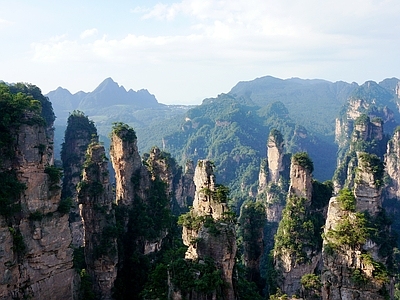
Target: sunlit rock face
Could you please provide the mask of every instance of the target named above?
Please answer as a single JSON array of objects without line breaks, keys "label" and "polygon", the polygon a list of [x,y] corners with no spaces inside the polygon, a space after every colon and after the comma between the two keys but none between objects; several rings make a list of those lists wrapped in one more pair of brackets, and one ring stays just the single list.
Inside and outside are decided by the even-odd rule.
[{"label": "sunlit rock face", "polygon": [[[225,283],[225,288],[223,289],[224,299],[236,299],[236,295],[233,286],[234,269],[236,252],[237,248],[236,243],[236,236],[234,224],[226,220],[226,214],[229,210],[226,202],[222,202],[217,193],[217,188],[213,168],[213,164],[207,160],[199,160],[194,175],[194,181],[196,188],[191,214],[194,219],[201,217],[211,218],[214,228],[219,232],[216,235],[207,225],[203,224],[196,228],[190,228],[183,226],[183,231],[182,236],[184,244],[188,246],[185,259],[199,261],[210,258],[214,261],[216,267],[222,271],[222,278]],[[194,292],[190,299],[205,299],[206,295],[201,295]]]},{"label": "sunlit rock face", "polygon": [[36,121],[38,117],[35,113],[26,113],[21,120],[21,125],[17,128],[13,128],[11,133],[14,139],[12,147],[14,151],[12,157],[7,158],[2,157],[0,172],[15,172],[17,180],[25,186],[20,195],[15,195],[14,204],[18,208],[15,213],[0,216],[0,275],[0,299],[21,299],[25,298],[34,299],[73,299],[73,282],[75,274],[72,261],[71,234],[68,221],[68,214],[59,213],[58,209],[61,199],[61,185],[59,173],[53,165],[53,136],[52,123],[45,125],[41,122]]}]

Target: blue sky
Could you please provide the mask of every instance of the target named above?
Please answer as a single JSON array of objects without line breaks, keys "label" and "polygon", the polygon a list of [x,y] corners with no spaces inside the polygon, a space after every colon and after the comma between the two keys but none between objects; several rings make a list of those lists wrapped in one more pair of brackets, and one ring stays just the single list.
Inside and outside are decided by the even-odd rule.
[{"label": "blue sky", "polygon": [[0,79],[9,82],[27,82],[37,85],[46,93],[61,86],[74,93],[80,90],[88,92],[96,88],[105,78],[110,77],[127,89],[148,89],[161,103],[174,104],[199,104],[205,97],[215,97],[220,93],[227,92],[238,82],[269,75],[285,79],[290,77],[311,78],[362,83],[368,80],[380,81],[389,77],[400,77],[400,0],[335,0],[244,0],[121,1],[43,1],[0,0],[0,6]]}]

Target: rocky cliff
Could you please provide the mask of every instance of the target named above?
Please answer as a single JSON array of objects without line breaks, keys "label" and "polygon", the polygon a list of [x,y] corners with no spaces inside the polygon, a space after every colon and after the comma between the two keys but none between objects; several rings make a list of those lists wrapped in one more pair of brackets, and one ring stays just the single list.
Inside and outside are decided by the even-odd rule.
[{"label": "rocky cliff", "polygon": [[301,278],[306,274],[313,274],[317,269],[320,258],[319,252],[320,248],[318,241],[318,233],[313,229],[317,227],[312,217],[313,212],[311,208],[313,187],[312,178],[313,164],[306,153],[297,153],[292,157],[292,161],[290,169],[290,187],[286,205],[283,214],[275,239],[274,252],[274,264],[279,276],[277,283],[280,289],[289,296],[295,295],[299,295],[301,290]]},{"label": "rocky cliff", "polygon": [[174,182],[174,186],[176,205],[172,207],[174,212],[178,211],[181,212],[186,210],[190,206],[192,206],[194,198],[196,188],[193,179],[195,170],[193,161],[187,161],[185,165],[184,170],[183,176],[180,176],[178,180]]},{"label": "rocky cliff", "polygon": [[[182,237],[184,244],[188,246],[186,253],[186,259],[190,261],[201,263],[209,259],[211,260],[211,268],[220,273],[222,284],[213,287],[207,292],[196,291],[192,290],[182,296],[194,299],[207,299],[211,296],[213,299],[219,295],[225,299],[236,299],[236,294],[233,285],[234,271],[236,251],[236,236],[233,215],[227,205],[227,189],[223,186],[216,185],[214,175],[213,166],[211,162],[207,160],[199,160],[194,175],[194,180],[196,187],[195,197],[193,203],[193,208],[185,215],[180,218],[183,228]],[[175,299],[179,299],[182,295],[181,290],[173,293]],[[199,276],[201,277],[205,276],[200,271]]]},{"label": "rocky cliff", "polygon": [[133,129],[123,123],[117,123],[112,130],[111,158],[116,174],[116,217],[118,226],[122,229],[119,235],[119,258],[115,297],[120,300],[129,297],[138,297],[146,282],[152,263],[148,263],[150,259],[155,259],[169,236],[171,224],[171,208],[173,204],[176,183],[181,181],[179,177],[181,173],[175,161],[166,153],[154,147],[149,154],[144,154],[142,160],[138,153],[136,135]]},{"label": "rocky cliff", "polygon": [[386,189],[387,194],[387,198],[391,199],[400,197],[400,166],[400,127],[394,133],[391,139],[388,143],[387,150],[385,157],[386,172],[389,178],[389,183]]},{"label": "rocky cliff", "polygon": [[272,233],[272,236],[276,233],[277,224],[281,219],[288,189],[290,166],[290,155],[284,153],[284,141],[282,135],[278,130],[275,129],[270,132],[267,144],[267,158],[261,165],[259,176],[259,183],[257,199],[266,204],[266,213],[268,222],[276,224],[275,229]]},{"label": "rocky cliff", "polygon": [[[385,128],[385,133],[391,133],[397,125],[396,117],[398,114],[396,105],[396,101],[391,101],[396,97],[394,91],[390,92],[388,90],[374,82],[369,81],[356,89],[349,98],[347,102],[343,107],[339,117],[336,120],[335,140],[339,146],[338,159],[338,166],[346,162],[346,156],[353,139],[357,138],[368,143],[376,143],[375,148],[381,148],[367,152],[379,154],[375,151],[384,151],[381,146],[385,147],[386,141],[382,142],[383,136],[373,131],[380,131],[383,133],[382,127],[383,123]],[[373,124],[366,124],[367,116]]]},{"label": "rocky cliff", "polygon": [[348,143],[347,150],[345,151],[346,147],[340,148],[339,152],[344,151],[342,162],[338,161],[338,167],[333,178],[336,192],[345,187],[354,186],[355,175],[354,171],[358,163],[357,152],[362,151],[375,154],[382,159],[386,150],[386,145],[387,139],[384,133],[382,120],[376,118],[371,120],[366,114],[362,114],[354,121],[353,128],[353,132],[347,140],[346,143]]},{"label": "rocky cliff", "polygon": [[61,152],[61,157],[63,164],[63,173],[62,198],[65,199],[70,198],[73,204],[69,214],[69,221],[72,234],[72,247],[77,248],[84,246],[84,233],[82,217],[80,213],[79,202],[77,196],[77,186],[82,178],[82,171],[85,160],[85,155],[89,144],[93,141],[98,141],[97,132],[96,128],[93,122],[88,119],[82,112],[74,111],[69,117]]},{"label": "rocky cliff", "polygon": [[86,272],[90,277],[92,282],[94,295],[96,299],[112,299],[112,293],[117,275],[117,270],[116,266],[118,261],[117,244],[117,240],[118,230],[116,226],[115,214],[112,206],[113,202],[113,195],[110,183],[109,184],[108,160],[105,155],[104,147],[96,142],[92,142],[89,146],[87,152],[87,156],[84,166],[82,180],[78,186],[78,196],[79,202],[82,206],[81,213],[84,225],[84,253],[86,265]]},{"label": "rocky cliff", "polygon": [[[1,139],[0,148],[2,156],[0,168],[0,175],[3,186],[1,194],[0,239],[0,272],[2,276],[0,282],[0,299],[20,299],[24,298],[37,299],[72,299],[74,271],[72,265],[71,235],[68,222],[68,215],[58,210],[62,206],[61,195],[61,171],[53,165],[53,134],[52,127],[54,119],[51,108],[51,104],[41,94],[37,87],[18,84],[10,88],[4,85],[0,85],[0,104],[2,112],[0,117],[1,129]],[[34,100],[32,95],[39,96],[38,101]],[[17,91],[26,93],[17,95]]]},{"label": "rocky cliff", "polygon": [[[322,274],[323,292],[324,299],[387,299],[390,295],[390,279],[387,266],[387,260],[390,255],[392,247],[389,229],[390,223],[381,207],[381,181],[383,174],[383,164],[376,155],[365,153],[358,153],[358,165],[354,189],[341,190],[337,197],[333,197],[330,201],[324,232],[324,238],[323,257],[324,269]],[[378,236],[384,237],[384,241],[378,238]]]}]

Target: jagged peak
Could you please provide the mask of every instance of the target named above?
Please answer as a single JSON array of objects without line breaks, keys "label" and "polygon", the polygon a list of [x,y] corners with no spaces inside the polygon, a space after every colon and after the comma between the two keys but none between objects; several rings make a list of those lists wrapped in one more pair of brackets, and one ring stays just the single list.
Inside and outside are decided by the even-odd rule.
[{"label": "jagged peak", "polygon": [[113,90],[120,89],[126,92],[125,88],[123,86],[119,86],[117,82],[116,82],[110,77],[109,77],[104,80],[100,84],[93,92],[99,92],[103,91],[107,89],[111,89]]}]

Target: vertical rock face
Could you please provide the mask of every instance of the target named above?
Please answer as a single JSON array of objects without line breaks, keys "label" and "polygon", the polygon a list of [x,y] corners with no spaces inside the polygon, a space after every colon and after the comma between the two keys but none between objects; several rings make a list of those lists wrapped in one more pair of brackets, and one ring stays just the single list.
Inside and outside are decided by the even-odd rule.
[{"label": "vertical rock face", "polygon": [[281,133],[273,130],[270,134],[267,144],[268,171],[268,181],[277,184],[281,175],[281,174],[284,169],[283,159],[284,155],[284,143]]},{"label": "vertical rock face", "polygon": [[[184,244],[189,247],[186,253],[186,259],[196,261],[200,261],[204,260],[208,257],[212,259],[217,269],[221,270],[221,276],[224,282],[223,295],[223,299],[236,299],[236,295],[233,286],[233,272],[235,263],[236,249],[235,226],[229,218],[229,210],[226,201],[227,191],[224,187],[216,185],[213,170],[213,166],[211,162],[207,160],[199,160],[194,175],[194,180],[196,187],[195,197],[192,210],[187,214],[192,222],[183,226],[183,232],[182,236]],[[198,293],[192,293],[191,299],[209,299],[205,296]],[[216,297],[216,290],[213,297]],[[198,222],[198,226],[193,224]]]},{"label": "vertical rock face", "polygon": [[[72,265],[71,235],[68,224],[68,215],[59,212],[61,188],[60,183],[61,173],[53,164],[53,151],[52,147],[53,135],[52,127],[54,118],[43,118],[35,108],[31,109],[28,105],[33,105],[29,98],[26,110],[19,113],[18,108],[13,107],[14,116],[19,116],[16,120],[10,119],[11,123],[5,132],[2,127],[2,137],[10,136],[15,141],[6,145],[1,141],[1,147],[2,159],[0,163],[0,172],[1,180],[4,185],[1,195],[2,206],[0,220],[0,299],[21,299],[25,298],[36,299],[73,299],[73,288],[72,284],[74,276]],[[51,104],[45,99],[40,99],[43,107],[43,113],[51,111]],[[2,118],[8,114],[6,108],[2,113]],[[19,104],[23,106],[23,98],[19,97]],[[1,102],[5,99],[0,91]],[[32,93],[37,92],[37,88],[33,87]],[[50,110],[44,109],[48,105]]]},{"label": "vertical rock face", "polygon": [[306,166],[300,163],[293,158],[290,170],[290,179],[289,196],[295,196],[307,199],[307,201],[311,201],[312,193],[312,170]]},{"label": "vertical rock face", "polygon": [[69,217],[71,231],[72,233],[72,247],[77,248],[84,246],[84,239],[83,224],[78,202],[76,190],[77,184],[81,181],[82,169],[85,159],[85,154],[89,144],[92,140],[97,141],[98,140],[97,131],[93,123],[81,112],[73,112],[69,117],[64,142],[62,146],[61,157],[63,164],[64,177],[63,178],[62,199],[71,198],[73,202]]},{"label": "vertical rock face", "polygon": [[112,299],[112,291],[117,274],[117,270],[116,266],[118,261],[117,248],[117,230],[115,216],[112,206],[113,196],[110,184],[104,147],[95,142],[89,145],[87,156],[83,173],[83,177],[78,189],[79,193],[78,197],[82,207],[81,213],[84,221],[85,237],[85,246],[84,251],[87,271],[91,278],[93,283],[93,289],[97,299]]},{"label": "vertical rock face", "polygon": [[[343,164],[345,157],[344,158],[345,153],[349,148],[352,139],[354,139],[354,129],[360,133],[359,138],[365,141],[374,139],[381,140],[382,136],[373,131],[382,129],[382,124],[385,124],[387,132],[391,131],[396,125],[396,124],[393,112],[396,108],[394,106],[390,108],[387,106],[393,96],[386,90],[373,82],[367,82],[354,91],[353,95],[349,98],[341,116],[336,121],[335,140],[339,146],[338,165]],[[363,128],[362,124],[358,121],[363,115],[369,117],[375,123]]]},{"label": "vertical rock face", "polygon": [[[286,195],[288,188],[290,164],[288,155],[284,154],[284,143],[283,138],[280,132],[276,130],[272,130],[269,136],[267,144],[267,160],[261,166],[259,175],[258,200],[264,202],[266,205],[266,213],[268,222],[277,223],[281,220],[282,215],[282,211],[284,207]],[[276,229],[275,229],[271,236],[275,235]]]},{"label": "vertical rock face", "polygon": [[306,153],[297,153],[292,158],[290,177],[290,186],[289,193],[285,209],[275,237],[275,246],[274,251],[275,267],[281,275],[278,285],[283,292],[290,296],[298,294],[301,289],[300,281],[303,275],[308,274],[313,274],[317,268],[320,258],[318,247],[314,237],[317,233],[314,232],[312,219],[310,217],[310,209],[313,189],[312,182],[312,177],[313,165]]},{"label": "vertical rock face", "polygon": [[135,133],[128,130],[123,130],[123,129],[116,132],[112,136],[110,154],[112,163],[115,171],[116,183],[116,199],[117,203],[130,207],[133,201],[134,190],[133,177],[136,180],[141,180],[138,178],[142,178],[143,169],[140,156],[137,147],[137,142]]},{"label": "vertical rock face", "polygon": [[119,242],[122,246],[119,254],[118,273],[116,283],[116,299],[125,299],[131,297],[138,298],[146,282],[148,273],[153,262],[149,262],[150,257],[156,256],[163,246],[171,225],[170,213],[172,198],[175,193],[174,184],[180,180],[175,177],[179,173],[175,161],[166,153],[161,151],[157,148],[153,148],[150,154],[143,155],[143,161],[139,156],[135,131],[124,123],[114,125],[112,133],[111,158],[116,174],[116,212],[117,222],[121,228]]},{"label": "vertical rock face", "polygon": [[185,167],[184,173],[179,180],[174,189],[175,191],[175,198],[178,206],[180,210],[185,209],[188,207],[193,205],[193,203],[195,192],[194,175],[195,170],[194,166],[193,161],[187,161]]},{"label": "vertical rock face", "polygon": [[[329,205],[327,218],[324,230],[323,262],[324,266],[322,277],[324,299],[386,299],[385,293],[389,297],[387,285],[390,281],[386,266],[386,257],[381,250],[382,245],[374,237],[369,226],[373,227],[372,231],[376,230],[380,235],[388,234],[388,223],[382,223],[382,217],[384,213],[381,209],[381,190],[380,183],[383,173],[383,165],[377,156],[365,153],[358,153],[358,167],[355,181],[354,192],[347,190],[347,192],[341,191],[338,196],[331,199]],[[389,243],[389,235],[387,235],[385,243]]]},{"label": "vertical rock face", "polygon": [[[377,119],[371,120],[367,115],[363,114],[359,118],[355,120],[353,133],[351,134],[351,138],[347,139],[348,148],[342,157],[342,162],[340,162],[334,176],[334,183],[336,192],[345,187],[354,186],[355,174],[354,170],[358,163],[357,152],[366,151],[364,152],[373,153],[383,158],[386,148],[386,141],[384,137],[383,124],[381,120]],[[339,152],[345,149],[345,148],[339,151]]]},{"label": "vertical rock face", "polygon": [[400,164],[400,130],[396,130],[392,138],[388,143],[387,150],[385,157],[386,171],[390,179],[390,183],[386,190],[388,194],[388,198],[400,198],[400,172],[399,168]]}]

